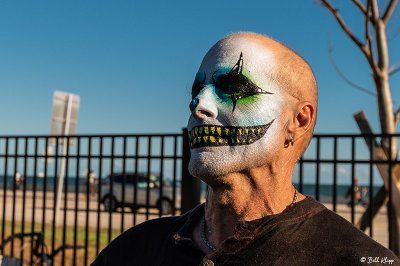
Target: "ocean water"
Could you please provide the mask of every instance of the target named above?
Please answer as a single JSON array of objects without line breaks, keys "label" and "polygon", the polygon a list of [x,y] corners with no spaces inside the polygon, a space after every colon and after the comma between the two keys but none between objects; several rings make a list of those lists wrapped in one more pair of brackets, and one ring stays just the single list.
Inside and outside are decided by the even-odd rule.
[{"label": "ocean water", "polygon": [[[46,186],[47,190],[52,190],[55,182],[55,178],[50,176],[43,178],[36,177],[36,186],[41,189],[43,189],[43,186],[46,180]],[[320,197],[333,197],[333,193],[334,193],[332,184],[319,184],[319,193]],[[316,195],[316,184],[307,184],[302,185],[302,194],[315,197]],[[336,188],[336,196],[339,198],[343,198],[346,194],[350,186],[351,185],[347,185],[339,184]],[[13,176],[7,176],[6,183],[7,189],[13,189]],[[34,178],[28,176],[26,179],[27,189],[33,189]],[[69,190],[74,190],[76,183],[75,184],[76,179],[70,177],[68,180],[68,186]],[[78,187],[86,187],[86,183],[87,181],[86,177],[80,177],[78,183]],[[0,188],[4,188],[4,176],[0,176]],[[374,196],[377,193],[381,186],[374,186],[373,187]],[[367,189],[366,198],[369,198],[370,190],[369,185],[364,185]],[[300,185],[295,183],[295,187],[300,191]],[[207,186],[203,185],[203,190],[205,190]]]},{"label": "ocean water", "polygon": [[[44,184],[46,184],[46,189],[49,190],[53,190],[53,187],[55,183],[55,179],[56,178],[47,176],[46,178],[36,177],[36,185],[37,189],[43,189]],[[7,176],[6,183],[7,190],[8,189],[13,189],[13,186],[14,176]],[[33,187],[34,181],[34,177],[32,177],[28,176],[27,178],[26,176],[26,183],[27,189],[32,189]],[[75,188],[75,184],[76,179],[72,177],[68,178],[68,186],[69,190]],[[81,187],[85,187],[87,181],[86,177],[82,178],[79,178],[78,182],[78,186]],[[0,176],[0,188],[4,188],[4,176]],[[66,184],[67,180],[65,178],[64,184]]]}]

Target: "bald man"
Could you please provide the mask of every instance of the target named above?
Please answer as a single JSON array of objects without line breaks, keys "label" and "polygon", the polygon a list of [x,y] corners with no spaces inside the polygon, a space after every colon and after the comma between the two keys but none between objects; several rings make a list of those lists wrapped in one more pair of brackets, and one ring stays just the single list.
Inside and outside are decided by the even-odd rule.
[{"label": "bald man", "polygon": [[191,174],[203,180],[208,186],[206,203],[181,216],[164,218],[149,221],[132,228],[113,241],[98,257],[93,265],[321,265],[351,265],[367,263],[370,258],[384,259],[392,264],[400,263],[398,258],[390,251],[371,239],[342,218],[311,198],[298,193],[292,184],[292,173],[296,162],[309,144],[316,120],[317,104],[317,85],[312,71],[308,64],[290,48],[268,37],[252,33],[237,33],[224,38],[215,44],[204,57],[192,87],[192,99],[189,106],[191,113],[188,125],[191,156],[189,167]]}]

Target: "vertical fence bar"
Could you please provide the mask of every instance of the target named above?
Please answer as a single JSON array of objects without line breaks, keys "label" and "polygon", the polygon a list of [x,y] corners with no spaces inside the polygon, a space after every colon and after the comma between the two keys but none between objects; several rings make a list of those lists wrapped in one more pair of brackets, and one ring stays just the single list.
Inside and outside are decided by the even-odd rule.
[{"label": "vertical fence bar", "polygon": [[96,254],[100,253],[99,252],[100,246],[100,228],[101,212],[100,208],[101,203],[102,187],[102,179],[103,181],[102,174],[102,170],[103,142],[103,137],[100,137],[100,141],[99,156],[99,167],[98,171],[99,175],[98,199],[97,212],[97,217],[96,236]]},{"label": "vertical fence bar", "polygon": [[[138,169],[139,151],[139,138],[140,137],[136,136],[135,156],[135,168],[134,187],[134,204],[137,204],[138,190],[137,185],[138,187]],[[133,224],[136,225],[137,217],[137,209],[135,205],[134,211]]]},{"label": "vertical fence bar", "polygon": [[[37,169],[38,149],[38,142],[39,138],[35,136],[34,156],[34,164],[33,175],[33,179],[32,206],[32,212],[31,229],[31,233],[35,232],[35,221],[36,215],[35,217],[36,211],[35,213],[36,207],[36,200],[37,180]],[[32,249],[31,247],[30,257],[29,261],[31,265],[33,261],[33,254]],[[32,248],[33,247],[33,243],[34,239],[32,235],[31,240],[31,246]]]},{"label": "vertical fence bar", "polygon": [[374,137],[371,136],[369,139],[370,152],[369,159],[370,160],[369,165],[369,181],[370,183],[369,188],[370,192],[369,197],[369,207],[370,205],[369,212],[369,223],[370,227],[369,234],[372,239],[373,235],[373,211],[374,197],[373,174],[373,163],[374,155],[373,157],[374,151],[374,146],[375,141]]},{"label": "vertical fence bar", "polygon": [[[25,137],[24,158],[23,175],[24,177],[22,181],[23,183],[23,190],[22,209],[22,214],[21,229],[21,233],[24,234],[25,232],[25,224],[26,196],[27,175],[27,165],[28,145],[28,139],[29,138]],[[23,260],[24,255],[24,251],[22,248],[20,253],[21,255],[21,260]],[[21,247],[24,245],[23,240],[23,238],[21,238]]]},{"label": "vertical fence bar", "polygon": [[177,136],[174,136],[174,144],[173,161],[173,196],[172,194],[173,200],[173,213],[171,214],[175,215],[176,213],[176,192],[177,176],[176,178],[177,170]]},{"label": "vertical fence bar", "polygon": [[[11,234],[14,235],[15,233],[15,222],[16,202],[16,177],[18,170],[18,144],[19,140],[18,137],[15,137],[15,142],[14,161],[14,169],[13,188],[12,207],[12,222],[11,226],[12,226],[11,230]],[[14,257],[14,239],[12,239],[11,242],[11,256]]]},{"label": "vertical fence bar", "polygon": [[148,136],[148,144],[147,167],[147,178],[146,197],[146,220],[150,219],[149,218],[149,211],[150,193],[150,185],[151,167],[151,143],[152,139],[151,136]]},{"label": "vertical fence bar", "polygon": [[[68,203],[68,191],[69,171],[69,159],[70,147],[69,149],[70,143],[70,136],[66,136],[68,137],[63,139],[67,141],[66,150],[66,159],[65,168],[64,189],[64,203],[63,212],[64,210],[63,217],[63,228],[62,241],[62,245],[65,246],[66,244],[66,229],[67,231],[66,223],[68,207],[67,205]],[[66,265],[65,264],[65,249],[63,249],[62,252],[62,266]]]},{"label": "vertical fence bar", "polygon": [[316,187],[315,191],[316,199],[318,202],[320,199],[320,164],[320,138],[321,137],[317,136],[317,145],[316,147],[317,151],[316,157],[317,155],[316,162],[317,160],[316,171]]},{"label": "vertical fence bar", "polygon": [[388,187],[389,193],[388,210],[387,210],[389,214],[388,216],[389,224],[388,222],[389,242],[389,249],[393,250],[395,246],[393,242],[395,238],[394,238],[392,233],[393,231],[393,214],[392,193],[392,161],[393,157],[392,150],[392,136],[390,136],[389,139],[389,144],[388,151],[389,155],[388,174]]},{"label": "vertical fence bar", "polygon": [[355,218],[355,208],[354,199],[355,193],[354,189],[355,183],[355,161],[354,163],[355,157],[355,139],[354,135],[351,139],[351,180],[352,184],[351,199],[351,220],[352,224],[354,224]]},{"label": "vertical fence bar", "polygon": [[164,210],[162,208],[166,207],[164,206],[163,205],[163,189],[164,185],[163,178],[164,158],[164,138],[162,135],[161,140],[161,144],[160,150],[161,148],[160,160],[161,158],[160,167],[160,178],[159,197],[159,217],[160,217],[164,214]]},{"label": "vertical fence bar", "polygon": [[[85,213],[86,217],[85,222],[86,222],[85,227],[85,233],[84,254],[84,265],[87,265],[88,261],[88,249],[89,229],[89,222],[90,202],[90,197],[92,197],[92,184],[94,187],[94,172],[93,174],[91,173],[92,169],[91,164],[91,157],[92,141],[92,137],[88,137],[88,158],[87,163],[88,171],[86,181],[87,179],[86,200],[86,208]],[[89,195],[89,189],[91,190]]]},{"label": "vertical fence bar", "polygon": [[[47,192],[47,185],[48,157],[48,151],[47,146],[48,148],[49,138],[45,136],[44,158],[44,175],[43,180],[42,191],[43,195],[42,196],[42,219],[41,223],[42,226],[41,231],[44,237],[45,233],[46,213],[46,209],[47,195],[46,190]],[[43,245],[40,252],[45,252],[44,246]]]},{"label": "vertical fence bar", "polygon": [[124,136],[123,139],[123,154],[122,177],[123,175],[122,182],[122,203],[123,203],[121,215],[121,221],[120,232],[122,233],[124,230],[124,225],[125,207],[125,201],[126,183],[127,179],[126,170],[126,136]]},{"label": "vertical fence bar", "polygon": [[[6,205],[7,191],[7,187],[8,167],[8,157],[9,157],[8,153],[9,149],[8,150],[9,144],[9,139],[7,136],[5,139],[5,148],[4,171],[3,190],[3,201],[2,220],[1,222],[2,224],[1,239],[3,244],[5,237],[5,229],[6,211],[7,207],[6,209],[7,203]],[[1,252],[4,253],[4,250]]]},{"label": "vertical fence bar", "polygon": [[335,135],[334,140],[334,154],[333,173],[333,211],[336,212],[337,210],[337,138]]},{"label": "vertical fence bar", "polygon": [[74,227],[73,246],[74,244],[73,253],[73,265],[76,265],[77,253],[77,238],[78,230],[77,232],[78,216],[78,212],[80,211],[79,206],[79,191],[80,163],[80,141],[81,137],[77,137],[76,140],[77,144],[76,153],[76,167],[75,188],[75,200],[74,221]]},{"label": "vertical fence bar", "polygon": [[[111,156],[110,175],[110,191],[113,191],[113,179],[114,173],[114,137],[111,137]],[[109,213],[109,218],[108,223],[109,221],[108,234],[108,242],[111,242],[112,232],[112,208],[110,208]]]},{"label": "vertical fence bar", "polygon": [[[54,178],[53,191],[54,199],[56,199],[57,192],[56,179],[56,178],[58,174],[58,151],[59,137],[56,137],[55,140],[55,148],[54,167]],[[52,233],[51,246],[51,250],[54,251],[55,249],[55,245],[56,225],[56,218],[57,220],[56,213],[56,205],[54,200],[53,209],[53,216]],[[52,258],[51,261],[52,264],[54,264],[54,258]]]}]

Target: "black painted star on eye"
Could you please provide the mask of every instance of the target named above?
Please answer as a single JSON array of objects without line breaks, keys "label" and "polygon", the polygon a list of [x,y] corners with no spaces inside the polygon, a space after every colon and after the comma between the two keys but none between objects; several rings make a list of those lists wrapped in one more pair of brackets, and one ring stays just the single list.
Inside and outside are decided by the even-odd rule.
[{"label": "black painted star on eye", "polygon": [[274,94],[263,90],[258,86],[242,74],[243,64],[243,54],[241,53],[238,61],[233,67],[229,73],[219,75],[215,80],[214,76],[216,72],[212,75],[212,84],[217,88],[221,90],[230,97],[233,103],[233,108],[232,112],[234,112],[236,106],[237,100],[255,95],[264,94]]}]

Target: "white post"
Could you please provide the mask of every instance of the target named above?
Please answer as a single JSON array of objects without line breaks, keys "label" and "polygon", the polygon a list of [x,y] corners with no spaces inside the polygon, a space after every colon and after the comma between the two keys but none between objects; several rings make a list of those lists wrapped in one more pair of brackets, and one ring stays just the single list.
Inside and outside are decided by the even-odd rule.
[{"label": "white post", "polygon": [[[63,138],[62,158],[61,161],[59,177],[58,183],[56,203],[55,214],[56,224],[58,225],[61,223],[60,214],[61,196],[63,188],[64,178],[65,167],[66,163],[67,147],[68,143],[67,142],[67,138]],[[69,135],[69,131],[71,115],[72,107],[72,98],[73,98],[71,94],[69,94],[68,97],[67,110],[65,120],[64,135]]]}]

